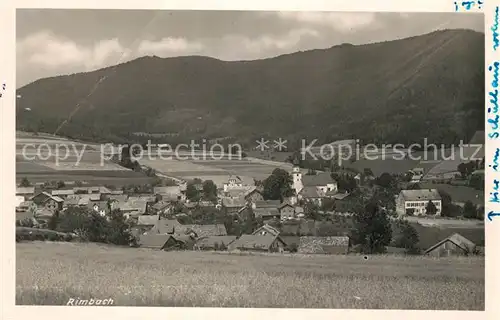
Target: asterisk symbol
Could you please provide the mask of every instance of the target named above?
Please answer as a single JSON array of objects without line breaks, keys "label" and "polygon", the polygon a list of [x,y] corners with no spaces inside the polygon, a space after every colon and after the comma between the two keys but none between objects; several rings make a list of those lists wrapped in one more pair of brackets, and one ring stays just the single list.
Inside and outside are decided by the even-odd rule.
[{"label": "asterisk symbol", "polygon": [[283,140],[282,138],[277,139],[279,140],[274,140],[274,148],[279,150],[280,151],[284,150],[282,149],[287,149],[286,142],[287,144],[287,140]]},{"label": "asterisk symbol", "polygon": [[264,138],[259,139],[261,140],[256,140],[257,144],[257,149],[260,149],[260,151],[263,151],[270,147],[267,145],[269,142],[269,140],[265,140]]}]

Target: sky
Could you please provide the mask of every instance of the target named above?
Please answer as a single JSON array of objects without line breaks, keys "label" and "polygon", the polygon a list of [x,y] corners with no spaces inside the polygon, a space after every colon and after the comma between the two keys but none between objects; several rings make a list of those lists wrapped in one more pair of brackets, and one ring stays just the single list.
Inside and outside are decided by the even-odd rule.
[{"label": "sky", "polygon": [[155,55],[159,57],[172,57],[190,55],[203,55],[225,60],[255,60],[305,50],[328,48],[342,43],[361,44],[398,39],[428,33],[436,30],[462,28],[484,32],[483,14],[431,13],[284,12],[237,11],[168,11],[146,10],[86,10],[64,9],[18,9],[16,24],[17,88],[41,78],[90,71],[124,62],[147,55]]}]

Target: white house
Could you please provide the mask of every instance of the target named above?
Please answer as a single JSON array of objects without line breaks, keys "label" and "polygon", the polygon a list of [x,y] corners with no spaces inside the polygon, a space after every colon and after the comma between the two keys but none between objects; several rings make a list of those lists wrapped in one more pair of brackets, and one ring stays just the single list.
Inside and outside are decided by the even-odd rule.
[{"label": "white house", "polygon": [[228,180],[228,182],[223,184],[223,188],[224,192],[229,192],[227,191],[235,190],[239,189],[242,190],[249,187],[243,184],[243,180],[239,177],[237,176],[230,176]]},{"label": "white house", "polygon": [[402,190],[397,197],[396,202],[396,212],[400,215],[410,214],[415,215],[426,215],[426,209],[430,200],[434,204],[437,210],[436,215],[441,215],[442,206],[442,202],[441,197],[437,189],[420,189],[418,190]]}]

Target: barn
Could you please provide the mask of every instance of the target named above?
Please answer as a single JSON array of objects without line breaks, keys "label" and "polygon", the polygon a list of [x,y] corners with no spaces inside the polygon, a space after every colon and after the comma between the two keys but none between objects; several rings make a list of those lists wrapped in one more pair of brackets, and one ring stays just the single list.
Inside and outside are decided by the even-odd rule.
[{"label": "barn", "polygon": [[436,257],[440,257],[457,256],[473,254],[476,250],[476,246],[473,242],[459,234],[455,233],[432,246],[424,252],[426,253],[424,254]]}]

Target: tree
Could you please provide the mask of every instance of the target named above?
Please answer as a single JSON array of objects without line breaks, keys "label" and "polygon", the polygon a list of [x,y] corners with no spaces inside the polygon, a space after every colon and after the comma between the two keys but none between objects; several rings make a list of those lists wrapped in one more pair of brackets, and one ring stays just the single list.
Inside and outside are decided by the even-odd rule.
[{"label": "tree", "polygon": [[408,221],[404,220],[399,220],[394,224],[393,235],[393,243],[395,247],[405,248],[407,253],[417,253],[418,250],[417,245],[419,241],[419,237],[416,230]]},{"label": "tree", "polygon": [[477,190],[484,190],[484,179],[481,175],[477,174],[475,174],[471,176],[469,182],[469,186]]},{"label": "tree", "polygon": [[364,171],[363,169],[364,176],[369,177],[375,176],[374,175],[371,169],[369,168],[364,168]]},{"label": "tree", "polygon": [[192,201],[198,201],[200,198],[200,193],[197,187],[197,183],[195,181],[191,181],[187,183],[186,192],[186,198]]},{"label": "tree", "polygon": [[467,176],[467,171],[465,163],[460,163],[457,167],[457,171],[459,171],[463,179],[464,178]]},{"label": "tree", "polygon": [[57,210],[50,218],[48,222],[48,229],[52,230],[56,230],[58,225],[59,219],[59,213]]},{"label": "tree", "polygon": [[478,166],[475,162],[471,161],[467,163],[460,163],[457,167],[457,171],[459,171],[462,177],[462,178],[466,179],[465,178],[471,175]]},{"label": "tree", "polygon": [[385,172],[384,172],[376,179],[375,183],[380,186],[384,188],[390,188],[394,186],[395,181],[394,179],[389,173]]},{"label": "tree", "polygon": [[429,215],[435,215],[437,213],[437,209],[434,203],[430,200],[429,200],[426,206],[426,214]]},{"label": "tree", "polygon": [[261,226],[252,209],[250,208],[245,209],[241,214],[239,230],[239,235],[244,234],[250,234],[254,232],[255,230]]},{"label": "tree", "polygon": [[463,210],[464,217],[471,219],[475,219],[478,217],[477,213],[477,209],[475,205],[469,200],[465,202]]},{"label": "tree", "polygon": [[392,232],[389,220],[385,213],[378,205],[375,201],[371,200],[353,215],[353,224],[354,226],[351,234],[354,244],[358,245],[362,253],[367,253],[371,254],[376,253],[381,253],[385,252],[385,247],[391,242]]},{"label": "tree", "polygon": [[372,198],[373,201],[383,208],[389,212],[394,212],[396,208],[395,198],[395,194],[393,190],[391,189],[382,188],[378,187],[380,188],[375,188]]},{"label": "tree", "polygon": [[335,202],[333,199],[329,198],[324,198],[321,205],[321,210],[324,211],[333,211],[335,208]]},{"label": "tree", "polygon": [[272,174],[264,180],[263,185],[263,195],[264,199],[269,200],[279,200],[283,201],[284,197],[285,198],[293,195],[292,184],[292,178],[290,174],[286,171],[282,169],[278,168],[273,170]]},{"label": "tree", "polygon": [[357,183],[353,176],[349,174],[345,174],[331,173],[331,178],[337,182],[338,188],[341,191],[347,192],[351,192],[355,189],[357,188]]},{"label": "tree", "polygon": [[64,188],[66,186],[64,182],[64,181],[61,180],[56,183],[56,188],[59,189]]},{"label": "tree", "polygon": [[213,181],[211,180],[205,180],[203,183],[202,188],[203,186],[203,198],[206,200],[211,201],[215,203],[217,200],[217,187]]},{"label": "tree", "polygon": [[319,213],[319,207],[316,203],[311,201],[307,201],[304,205],[304,213],[306,218],[309,219],[316,220],[320,220],[321,218],[320,214]]},{"label": "tree", "polygon": [[406,188],[406,190],[417,190],[421,189],[421,187],[419,183],[410,183],[412,184],[408,184]]},{"label": "tree", "polygon": [[20,187],[30,187],[31,185],[30,181],[25,177],[23,177],[20,182]]}]

